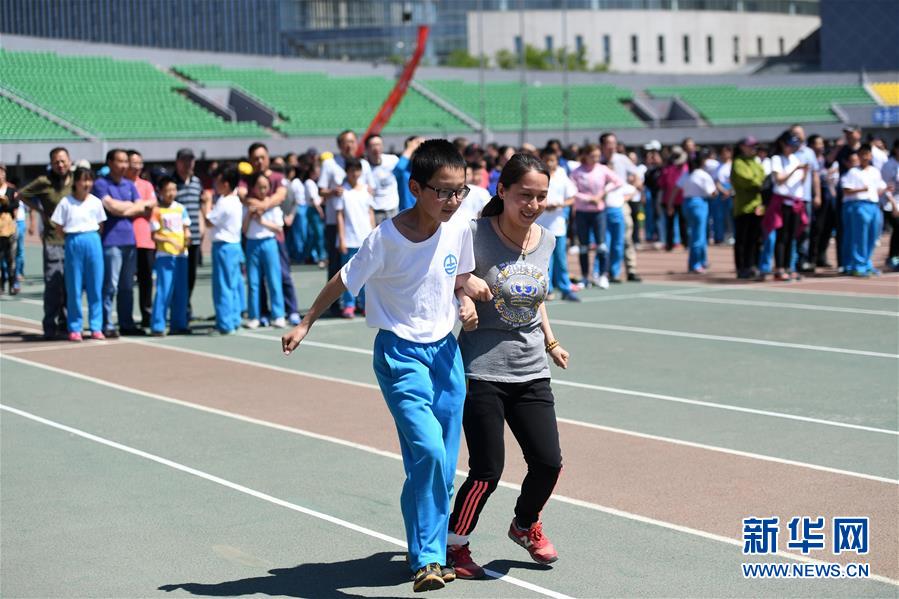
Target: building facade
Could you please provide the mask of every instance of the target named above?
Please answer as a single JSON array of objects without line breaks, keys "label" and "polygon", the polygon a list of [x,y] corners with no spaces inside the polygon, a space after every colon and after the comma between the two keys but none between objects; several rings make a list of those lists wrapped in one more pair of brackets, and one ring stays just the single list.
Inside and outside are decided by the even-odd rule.
[{"label": "building facade", "polygon": [[531,11],[468,13],[468,49],[471,54],[493,57],[502,49],[518,54],[525,44],[550,52],[564,47],[573,52],[583,50],[590,67],[603,65],[610,71],[624,73],[711,74],[733,72],[756,58],[787,55],[803,40],[820,27],[820,19],[814,15],[778,14],[747,12],[686,10],[580,10],[552,11]]},{"label": "building facade", "polygon": [[[685,11],[722,13],[738,20],[747,15],[818,15],[819,0],[0,0],[0,33],[152,47],[251,54],[376,61],[399,60],[411,54],[417,24],[431,25],[431,34],[425,61],[440,65],[454,50],[472,50],[470,21],[476,13],[506,15],[514,22],[516,11],[585,11],[596,14],[598,21],[608,20],[607,12],[625,11],[634,21],[646,21],[645,13],[656,11],[673,18]],[[590,51],[600,49],[591,36]],[[613,47],[609,51],[617,57],[622,51]],[[641,56],[651,48],[638,49]],[[769,43],[778,44],[776,35]]]}]

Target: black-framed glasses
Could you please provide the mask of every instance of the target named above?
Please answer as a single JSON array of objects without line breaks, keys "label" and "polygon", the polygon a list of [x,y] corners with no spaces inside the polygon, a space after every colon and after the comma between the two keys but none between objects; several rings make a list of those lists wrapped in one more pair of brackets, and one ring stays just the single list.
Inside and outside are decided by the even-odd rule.
[{"label": "black-framed glasses", "polygon": [[469,186],[464,186],[458,189],[443,189],[432,186],[425,182],[421,182],[421,185],[436,192],[438,200],[447,201],[455,196],[461,201],[469,194],[470,190]]}]

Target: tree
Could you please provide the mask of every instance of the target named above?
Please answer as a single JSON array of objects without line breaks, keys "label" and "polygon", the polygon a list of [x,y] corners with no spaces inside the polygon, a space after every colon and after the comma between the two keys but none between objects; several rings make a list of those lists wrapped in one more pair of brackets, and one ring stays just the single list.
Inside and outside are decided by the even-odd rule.
[{"label": "tree", "polygon": [[518,60],[516,55],[512,52],[506,49],[500,49],[495,56],[496,65],[502,69],[515,69],[518,65]]},{"label": "tree", "polygon": [[456,49],[450,53],[446,60],[446,66],[468,68],[478,68],[482,59],[486,66],[486,57],[482,56],[480,59],[470,54],[465,49]]}]

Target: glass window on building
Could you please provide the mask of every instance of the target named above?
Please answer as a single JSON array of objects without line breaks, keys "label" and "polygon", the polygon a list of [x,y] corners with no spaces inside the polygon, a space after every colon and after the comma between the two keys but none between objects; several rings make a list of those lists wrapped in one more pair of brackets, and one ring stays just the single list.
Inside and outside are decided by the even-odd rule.
[{"label": "glass window on building", "polygon": [[690,40],[689,35],[683,35],[683,61],[686,65],[690,63]]},{"label": "glass window on building", "polygon": [[756,41],[757,43],[757,55],[759,56],[763,56],[764,54],[763,40],[762,36],[758,36]]},{"label": "glass window on building", "polygon": [[521,56],[523,55],[524,48],[521,36],[515,36],[514,40],[515,50],[516,55]]},{"label": "glass window on building", "polygon": [[610,35],[606,34],[602,36],[603,57],[603,61],[606,65],[611,64],[611,42]]},{"label": "glass window on building", "polygon": [[639,61],[638,35],[630,35],[631,57],[631,62],[636,65]]},{"label": "glass window on building", "polygon": [[714,64],[714,41],[712,36],[706,36],[706,46],[707,64]]},{"label": "glass window on building", "polygon": [[580,54],[585,51],[583,36],[581,35],[575,35],[575,41],[576,53]]},{"label": "glass window on building", "polygon": [[739,36],[733,36],[733,60],[734,64],[738,64],[740,61],[740,40]]},{"label": "glass window on building", "polygon": [[779,54],[782,56],[786,54],[785,45],[785,41],[783,37],[779,37],[778,39],[779,49]]},{"label": "glass window on building", "polygon": [[548,35],[546,36],[545,37],[545,50],[551,53],[553,52],[553,37],[552,35]]},{"label": "glass window on building", "polygon": [[664,35],[658,35],[657,40],[658,60],[659,64],[665,64],[665,39]]}]

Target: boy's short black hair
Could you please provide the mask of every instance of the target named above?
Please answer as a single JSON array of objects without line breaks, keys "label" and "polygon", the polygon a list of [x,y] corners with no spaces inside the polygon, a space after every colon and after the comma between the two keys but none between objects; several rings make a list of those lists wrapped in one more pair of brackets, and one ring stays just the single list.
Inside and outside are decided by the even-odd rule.
[{"label": "boy's short black hair", "polygon": [[248,157],[252,157],[253,153],[260,148],[265,150],[268,154],[268,148],[264,143],[260,142],[253,142],[248,148],[247,153]]},{"label": "boy's short black hair", "polygon": [[161,191],[167,184],[172,183],[177,185],[177,183],[173,176],[168,174],[164,174],[157,179],[156,184],[157,190]]},{"label": "boy's short black hair", "polygon": [[360,159],[353,157],[345,159],[344,168],[345,171],[354,170],[362,170],[362,163]]},{"label": "boy's short black hair", "polygon": [[856,153],[860,153],[864,152],[868,153],[872,153],[872,144],[868,143],[865,143],[861,144]]},{"label": "boy's short black hair", "polygon": [[217,178],[221,178],[223,182],[228,184],[232,190],[236,190],[238,187],[240,179],[240,174],[236,166],[232,164],[225,164],[215,171],[214,176]]},{"label": "boy's short black hair", "polygon": [[431,139],[422,143],[412,156],[411,167],[411,179],[421,183],[427,183],[436,172],[442,168],[458,169],[464,172],[467,164],[454,145],[446,139]]}]

